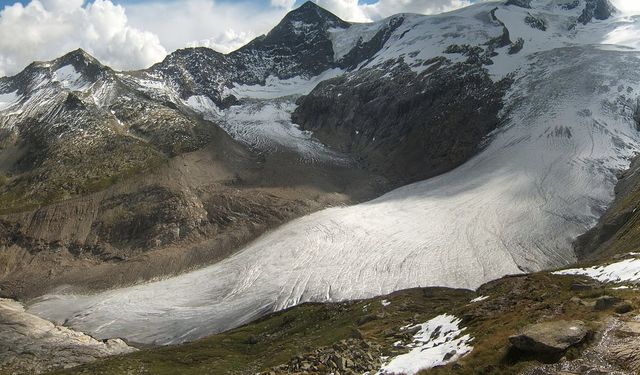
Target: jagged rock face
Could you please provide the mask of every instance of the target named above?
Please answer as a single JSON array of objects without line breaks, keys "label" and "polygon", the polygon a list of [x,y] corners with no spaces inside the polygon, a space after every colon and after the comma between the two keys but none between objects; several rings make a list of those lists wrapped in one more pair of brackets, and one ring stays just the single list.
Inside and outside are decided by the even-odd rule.
[{"label": "jagged rock face", "polygon": [[[194,95],[205,95],[224,108],[236,102],[223,94],[224,87],[233,84],[264,84],[267,77],[272,76],[282,79],[286,79],[299,76],[304,77],[312,77],[338,65],[334,60],[334,51],[329,35],[330,30],[350,28],[350,24],[311,2],[307,2],[299,8],[291,12],[272,30],[266,35],[257,38],[238,50],[226,55],[204,48],[196,48],[180,50],[170,55],[161,63],[151,68],[149,73],[162,75],[165,79],[171,81],[184,99]],[[361,56],[355,53],[347,61],[352,62],[367,55]],[[378,50],[382,46],[377,42]],[[364,49],[371,50],[369,46]]]},{"label": "jagged rock face", "polygon": [[427,178],[446,171],[460,164],[476,152],[484,136],[499,125],[498,112],[502,106],[502,98],[509,85],[509,80],[494,83],[480,66],[463,63],[451,64],[442,59],[433,62],[430,68],[421,74],[416,74],[403,64],[384,66],[377,69],[368,69],[323,82],[307,96],[299,100],[293,119],[304,129],[312,131],[322,141],[342,151],[354,154],[366,167],[383,174],[400,184]]},{"label": "jagged rock face", "polygon": [[182,98],[187,98],[193,95],[204,95],[210,98],[217,103],[223,103],[222,91],[227,82],[229,72],[233,70],[232,62],[228,60],[225,56],[217,52],[207,48],[191,48],[179,50],[171,54],[162,62],[151,67],[149,71],[152,75],[161,77],[163,80],[168,81],[172,88],[178,92]]},{"label": "jagged rock face", "polygon": [[0,371],[8,373],[21,373],[38,374],[62,367],[67,368],[91,362],[104,357],[129,353],[136,350],[119,339],[97,340],[89,336],[62,326],[58,326],[24,311],[23,306],[13,300],[0,299]]},{"label": "jagged rock face", "polygon": [[[328,33],[332,29],[347,29],[351,25],[311,2],[307,2],[295,11],[290,13],[272,30],[265,36],[254,40],[237,51],[230,54],[230,58],[235,60],[236,66],[240,66],[243,61],[257,62],[263,60],[262,64],[258,63],[246,67],[249,75],[253,69],[259,75],[253,78],[260,81],[270,75],[283,79],[299,76],[314,76],[334,66],[333,49]],[[255,83],[250,81],[241,81],[241,83]]]}]

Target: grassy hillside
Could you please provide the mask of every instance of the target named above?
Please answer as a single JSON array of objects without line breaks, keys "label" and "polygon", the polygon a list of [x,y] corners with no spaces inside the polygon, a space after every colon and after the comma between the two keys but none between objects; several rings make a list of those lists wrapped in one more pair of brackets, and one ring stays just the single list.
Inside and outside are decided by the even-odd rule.
[{"label": "grassy hillside", "polygon": [[[409,350],[394,348],[393,343],[406,338],[407,334],[400,327],[424,322],[440,314],[453,314],[462,319],[462,324],[474,338],[473,344],[474,350],[455,364],[429,370],[434,374],[514,374],[550,359],[525,356],[509,348],[508,337],[529,323],[563,319],[579,319],[585,321],[593,330],[597,330],[604,318],[611,315],[612,311],[595,311],[589,301],[605,294],[624,299],[638,300],[637,292],[626,290],[616,290],[571,276],[558,276],[542,273],[527,276],[507,277],[480,287],[478,294],[470,291],[435,288],[406,290],[384,297],[352,302],[329,304],[306,304],[273,314],[245,326],[194,342],[176,346],[143,349],[134,354],[106,359],[86,366],[58,372],[54,374],[223,374],[294,373],[295,365],[327,350],[345,358],[372,357],[369,361],[354,361],[361,366],[366,362],[371,371],[380,367],[380,356],[395,356]],[[582,292],[571,289],[576,282],[587,285]],[[469,301],[479,295],[489,296],[486,300],[474,303]],[[580,356],[579,348],[570,350],[567,356]],[[310,373],[325,373],[321,367]],[[357,373],[347,369],[341,373]]]}]

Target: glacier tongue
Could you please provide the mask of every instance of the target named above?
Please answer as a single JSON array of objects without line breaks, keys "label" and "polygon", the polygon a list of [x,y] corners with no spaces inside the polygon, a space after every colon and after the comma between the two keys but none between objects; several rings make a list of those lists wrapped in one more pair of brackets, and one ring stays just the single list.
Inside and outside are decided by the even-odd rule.
[{"label": "glacier tongue", "polygon": [[262,237],[232,257],[210,267],[173,278],[93,295],[47,295],[31,306],[29,311],[101,337],[124,337],[132,341],[164,344],[181,342],[237,326],[263,314],[307,301],[332,301],[373,296],[405,288],[434,285],[471,288],[504,275],[562,265],[574,261],[570,242],[594,223],[612,199],[617,172],[627,167],[631,156],[638,150],[640,138],[633,122],[629,104],[640,89],[640,60],[635,52],[607,51],[594,46],[561,48],[533,55],[510,92],[504,114],[509,120],[480,154],[459,168],[435,178],[400,188],[372,201],[350,207],[328,209],[294,221]]}]

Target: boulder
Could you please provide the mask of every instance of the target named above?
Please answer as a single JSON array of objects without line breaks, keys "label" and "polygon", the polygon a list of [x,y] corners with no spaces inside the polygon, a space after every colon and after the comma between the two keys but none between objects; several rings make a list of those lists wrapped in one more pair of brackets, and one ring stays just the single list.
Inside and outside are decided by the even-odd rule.
[{"label": "boulder", "polygon": [[526,352],[537,353],[559,353],[574,345],[581,343],[586,338],[588,331],[584,323],[580,321],[562,321],[547,322],[530,325],[524,328],[520,333],[509,338],[510,343],[516,348]]},{"label": "boulder", "polygon": [[623,301],[623,302],[616,306],[615,308],[615,312],[619,314],[625,314],[630,312],[634,309],[632,304],[628,301]]},{"label": "boulder", "polygon": [[615,305],[621,301],[617,298],[612,296],[605,295],[600,297],[596,299],[596,302],[594,308],[597,311],[602,311],[607,310],[615,306]]}]

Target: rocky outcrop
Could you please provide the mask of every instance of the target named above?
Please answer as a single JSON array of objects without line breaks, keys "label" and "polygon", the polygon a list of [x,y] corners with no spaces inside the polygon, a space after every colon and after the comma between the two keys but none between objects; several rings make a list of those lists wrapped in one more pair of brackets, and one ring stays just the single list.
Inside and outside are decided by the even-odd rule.
[{"label": "rocky outcrop", "polygon": [[594,19],[599,20],[605,20],[611,17],[615,13],[616,9],[610,2],[609,0],[586,0],[585,8],[579,17],[578,22],[586,25]]},{"label": "rocky outcrop", "polygon": [[23,374],[37,374],[60,368],[67,368],[91,362],[103,357],[128,353],[136,350],[119,339],[113,339],[101,341],[62,326],[57,326],[45,320],[25,312],[21,304],[11,300],[0,299],[0,373]]},{"label": "rocky outcrop", "polygon": [[494,83],[480,64],[471,63],[449,64],[444,58],[424,63],[430,67],[419,75],[412,71],[404,63],[392,61],[378,68],[365,69],[322,82],[308,95],[298,101],[299,106],[293,114],[293,120],[304,129],[312,131],[324,143],[355,157],[365,169],[385,175],[397,185],[430,177],[447,171],[459,165],[479,150],[482,141],[487,134],[499,126],[498,112],[502,107],[502,98],[510,83],[508,79]]},{"label": "rocky outcrop", "polygon": [[588,331],[584,323],[580,321],[564,321],[562,320],[535,324],[525,327],[519,334],[509,337],[510,343],[516,348],[525,352],[546,354],[550,354],[562,352],[572,346],[580,343],[586,338]]},{"label": "rocky outcrop", "polygon": [[525,23],[531,27],[542,31],[546,31],[547,29],[546,23],[544,19],[536,17],[530,14],[528,14],[525,18]]}]

